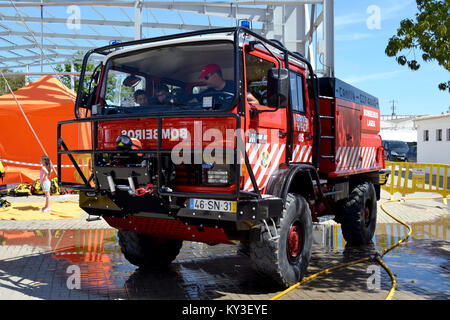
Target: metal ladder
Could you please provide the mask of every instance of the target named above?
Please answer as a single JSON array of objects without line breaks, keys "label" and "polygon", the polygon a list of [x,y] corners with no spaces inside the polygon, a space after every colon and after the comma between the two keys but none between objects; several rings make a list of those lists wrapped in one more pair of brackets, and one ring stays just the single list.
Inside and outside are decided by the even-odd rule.
[{"label": "metal ladder", "polygon": [[[333,98],[331,101],[331,117],[330,115],[324,116],[326,115],[319,115],[319,117],[320,121],[324,120],[332,122],[331,123],[331,130],[334,134],[336,133],[335,129],[336,121],[335,113],[336,115],[335,101]],[[331,140],[331,154],[321,155],[320,157],[323,159],[329,159],[333,161],[331,162],[335,162],[335,135],[330,135],[332,136],[321,136],[321,139],[326,139]],[[322,124],[322,128],[324,127]]]}]

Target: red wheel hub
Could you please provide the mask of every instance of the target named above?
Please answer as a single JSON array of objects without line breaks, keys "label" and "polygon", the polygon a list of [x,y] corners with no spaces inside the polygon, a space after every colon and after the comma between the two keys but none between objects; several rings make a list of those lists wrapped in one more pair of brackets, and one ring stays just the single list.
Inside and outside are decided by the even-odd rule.
[{"label": "red wheel hub", "polygon": [[365,217],[366,223],[368,221],[370,216],[370,212],[369,207],[366,206],[365,209],[365,213],[364,211],[365,215]]},{"label": "red wheel hub", "polygon": [[289,232],[288,243],[288,251],[290,256],[294,258],[296,258],[299,254],[301,250],[302,246],[302,232],[300,227],[296,225],[292,225]]}]

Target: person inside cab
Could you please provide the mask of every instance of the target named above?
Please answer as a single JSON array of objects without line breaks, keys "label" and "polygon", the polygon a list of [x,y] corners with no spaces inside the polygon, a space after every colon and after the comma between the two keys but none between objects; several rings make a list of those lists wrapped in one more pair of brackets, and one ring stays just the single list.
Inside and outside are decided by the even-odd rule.
[{"label": "person inside cab", "polygon": [[203,81],[208,88],[201,93],[218,92],[216,91],[228,92],[234,95],[234,82],[229,80],[224,80],[221,68],[216,64],[209,64],[202,67],[202,72],[198,78],[203,80]]},{"label": "person inside cab", "polygon": [[145,91],[141,89],[134,91],[134,99],[136,103],[140,106],[146,106],[149,104],[147,96]]},{"label": "person inside cab", "polygon": [[153,104],[169,104],[171,103],[170,99],[170,95],[168,87],[165,85],[159,85],[161,86],[157,86],[154,91],[155,93],[153,98],[151,102]]},{"label": "person inside cab", "polygon": [[[207,95],[208,93],[219,92],[223,92],[228,93],[234,95],[235,89],[234,82],[229,80],[225,80],[223,77],[221,68],[216,64],[209,64],[202,67],[202,72],[198,78],[203,80],[204,83],[208,88],[200,93],[203,95]],[[247,99],[248,103],[253,104],[259,104],[258,100],[250,93],[247,93]],[[189,102],[198,102],[195,98]]]}]

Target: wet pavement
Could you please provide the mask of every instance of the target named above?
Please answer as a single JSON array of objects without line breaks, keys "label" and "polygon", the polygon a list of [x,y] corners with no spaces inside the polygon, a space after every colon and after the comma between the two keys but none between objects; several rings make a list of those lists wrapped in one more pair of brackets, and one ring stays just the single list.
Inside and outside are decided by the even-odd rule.
[{"label": "wet pavement", "polygon": [[[216,299],[239,300],[266,300],[278,294],[283,289],[271,280],[255,274],[246,255],[237,251],[237,246],[224,245],[210,246],[205,244],[185,241],[179,255],[167,270],[141,270],[132,265],[123,257],[118,244],[117,233],[115,229],[57,230],[0,230],[0,299],[112,300],[117,299],[211,300]],[[397,286],[393,299],[417,299],[446,300],[450,298],[450,239],[449,220],[445,216],[436,222],[412,223],[413,232],[409,241],[385,255],[382,259],[396,276]],[[280,300],[340,299],[351,300],[383,300],[391,287],[391,281],[387,273],[375,262],[368,262],[332,272],[306,283],[285,295]],[[361,258],[390,246],[406,235],[406,228],[398,224],[378,224],[373,245],[358,249],[346,248],[339,225],[315,225],[313,252],[308,271],[309,275],[326,268]]]}]

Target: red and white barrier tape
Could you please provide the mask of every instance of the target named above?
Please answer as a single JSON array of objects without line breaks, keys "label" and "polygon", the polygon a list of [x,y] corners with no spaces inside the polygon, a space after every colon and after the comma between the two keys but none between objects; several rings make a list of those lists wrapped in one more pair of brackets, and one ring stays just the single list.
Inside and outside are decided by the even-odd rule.
[{"label": "red and white barrier tape", "polygon": [[[15,164],[27,166],[37,167],[41,167],[42,165],[40,164],[23,162],[10,160],[2,159],[0,159],[1,162]],[[74,165],[61,165],[62,168],[65,168],[74,167]],[[77,166],[81,167],[85,167],[89,166],[87,164],[81,165],[80,164]],[[55,168],[58,166],[56,165],[52,166]]]}]

